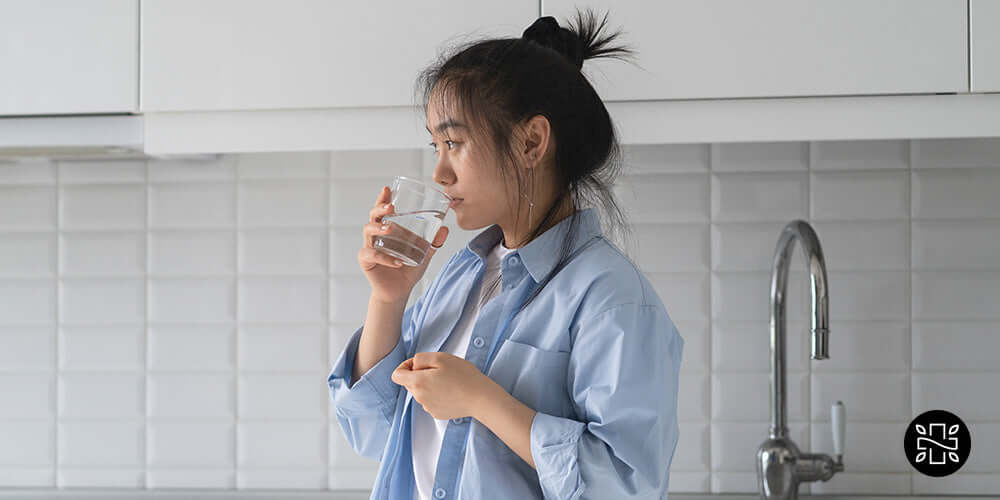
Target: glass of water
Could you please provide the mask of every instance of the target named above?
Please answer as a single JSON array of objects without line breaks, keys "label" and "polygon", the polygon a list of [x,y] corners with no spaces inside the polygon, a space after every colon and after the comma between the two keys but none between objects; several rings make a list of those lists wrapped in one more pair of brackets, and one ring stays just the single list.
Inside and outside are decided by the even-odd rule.
[{"label": "glass of water", "polygon": [[389,226],[386,232],[376,236],[373,243],[375,249],[400,260],[406,265],[413,266],[421,265],[433,240],[445,217],[451,201],[449,196],[431,185],[416,179],[397,175],[390,186],[394,214],[382,216],[382,222]]}]

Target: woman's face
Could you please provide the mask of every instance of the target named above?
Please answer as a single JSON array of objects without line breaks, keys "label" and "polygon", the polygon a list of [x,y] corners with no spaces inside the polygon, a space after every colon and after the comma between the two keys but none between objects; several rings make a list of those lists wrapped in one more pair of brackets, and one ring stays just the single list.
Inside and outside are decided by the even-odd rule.
[{"label": "woman's face", "polygon": [[462,122],[460,118],[450,119],[438,113],[433,98],[427,107],[427,127],[430,133],[432,147],[436,152],[436,162],[432,179],[441,186],[443,191],[453,197],[463,200],[453,208],[458,226],[465,230],[481,229],[495,223],[505,224],[510,212],[507,188],[494,160],[482,145],[474,143],[469,124]]}]

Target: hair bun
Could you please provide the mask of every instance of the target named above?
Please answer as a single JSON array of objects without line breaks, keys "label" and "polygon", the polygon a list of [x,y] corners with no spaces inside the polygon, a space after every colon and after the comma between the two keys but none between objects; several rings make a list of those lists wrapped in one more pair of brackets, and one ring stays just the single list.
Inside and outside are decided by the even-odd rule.
[{"label": "hair bun", "polygon": [[559,26],[558,22],[553,16],[544,16],[539,18],[523,32],[522,39],[529,40],[553,49],[564,56],[580,70],[584,60],[584,49],[582,39],[569,29]]}]

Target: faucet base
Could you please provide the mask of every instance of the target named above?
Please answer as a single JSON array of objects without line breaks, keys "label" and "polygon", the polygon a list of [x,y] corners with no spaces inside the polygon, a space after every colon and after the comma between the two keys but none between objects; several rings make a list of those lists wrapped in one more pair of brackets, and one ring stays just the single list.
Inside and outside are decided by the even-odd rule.
[{"label": "faucet base", "polygon": [[764,441],[758,449],[756,463],[760,497],[764,500],[798,500],[798,485],[805,482],[827,481],[837,472],[843,471],[843,463],[839,460],[835,461],[830,455],[818,453],[802,453],[791,439],[785,436],[775,436]]},{"label": "faucet base", "polygon": [[799,483],[796,468],[800,451],[791,439],[783,436],[771,437],[763,442],[758,449],[756,457],[756,466],[761,499],[766,500],[797,500]]}]

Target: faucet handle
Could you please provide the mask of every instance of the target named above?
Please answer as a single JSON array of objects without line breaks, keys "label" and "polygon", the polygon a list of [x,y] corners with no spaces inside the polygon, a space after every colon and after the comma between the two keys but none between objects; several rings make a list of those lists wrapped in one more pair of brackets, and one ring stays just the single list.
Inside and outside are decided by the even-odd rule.
[{"label": "faucet handle", "polygon": [[842,463],[842,458],[844,450],[844,444],[846,430],[845,427],[846,421],[844,404],[839,400],[831,406],[831,416],[833,440],[834,449],[838,463]]}]

